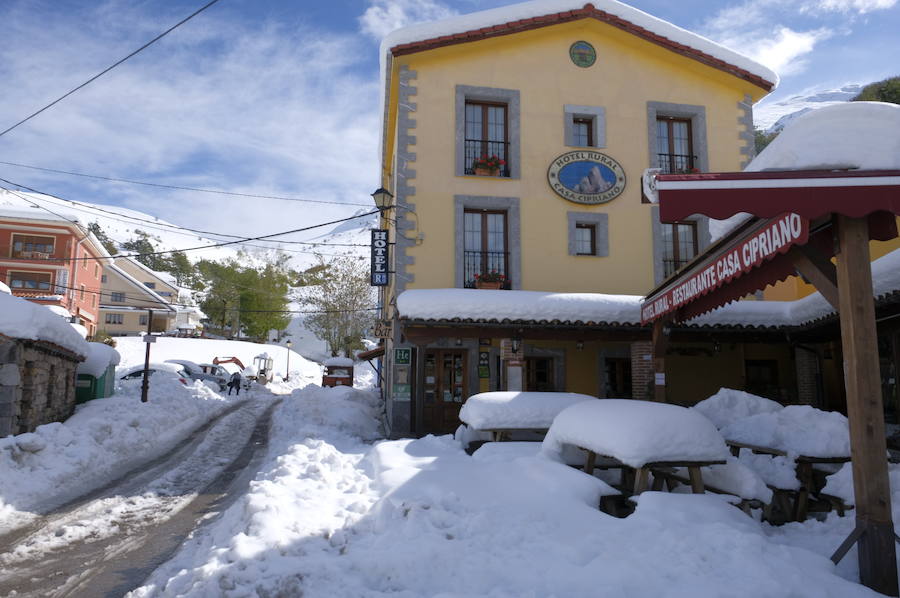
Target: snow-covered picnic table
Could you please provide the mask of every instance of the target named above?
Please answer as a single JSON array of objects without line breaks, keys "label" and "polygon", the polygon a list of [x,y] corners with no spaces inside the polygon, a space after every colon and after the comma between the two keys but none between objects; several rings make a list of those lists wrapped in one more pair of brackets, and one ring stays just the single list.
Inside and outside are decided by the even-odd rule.
[{"label": "snow-covered picnic table", "polygon": [[570,406],[587,401],[598,401],[595,397],[583,394],[562,392],[499,391],[480,393],[469,397],[460,410],[460,419],[474,430],[491,433],[495,441],[510,437],[511,432],[528,431],[544,433],[548,430],[558,414]]},{"label": "snow-covered picnic table", "polygon": [[700,467],[726,464],[729,454],[723,438],[711,421],[698,412],[680,406],[636,400],[614,399],[603,399],[594,401],[578,403],[562,411],[554,420],[543,443],[543,452],[558,456],[566,445],[574,445],[586,451],[587,457],[584,470],[590,474],[598,467],[603,469],[618,468],[626,472],[634,471],[633,493],[638,494],[647,489],[651,468],[686,468],[689,473],[693,493],[705,492]]},{"label": "snow-covered picnic table", "polygon": [[[743,392],[723,388],[713,396],[695,405],[694,409],[711,419],[719,428],[734,456],[759,475],[776,493],[776,500],[783,500],[786,495],[794,498],[793,505],[789,504],[783,506],[791,518],[801,522],[806,518],[810,494],[816,491],[814,469],[823,469],[830,473],[829,466],[850,462],[849,429],[847,418],[840,413],[823,411],[806,405],[793,405],[785,407],[772,401]],[[840,511],[844,505],[836,505]]]}]

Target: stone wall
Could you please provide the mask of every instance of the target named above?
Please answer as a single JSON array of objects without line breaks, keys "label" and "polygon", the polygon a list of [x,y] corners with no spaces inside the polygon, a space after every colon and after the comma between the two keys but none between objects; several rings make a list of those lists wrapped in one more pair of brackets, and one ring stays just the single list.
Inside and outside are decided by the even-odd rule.
[{"label": "stone wall", "polygon": [[75,356],[44,343],[9,338],[0,336],[0,437],[34,431],[37,426],[52,422],[65,420],[73,413],[76,405],[75,388],[76,367],[79,361]]}]

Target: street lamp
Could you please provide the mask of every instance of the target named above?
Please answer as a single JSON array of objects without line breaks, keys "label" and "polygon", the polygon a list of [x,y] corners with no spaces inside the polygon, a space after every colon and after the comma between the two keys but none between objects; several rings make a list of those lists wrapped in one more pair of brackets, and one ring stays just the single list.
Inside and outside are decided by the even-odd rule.
[{"label": "street lamp", "polygon": [[285,382],[289,380],[289,365],[292,342],[291,340],[286,340],[287,354],[287,363],[286,374],[284,378]]},{"label": "street lamp", "polygon": [[371,194],[378,209],[382,213],[388,208],[392,207],[392,201],[394,197],[390,192],[382,187],[379,187],[376,191]]}]

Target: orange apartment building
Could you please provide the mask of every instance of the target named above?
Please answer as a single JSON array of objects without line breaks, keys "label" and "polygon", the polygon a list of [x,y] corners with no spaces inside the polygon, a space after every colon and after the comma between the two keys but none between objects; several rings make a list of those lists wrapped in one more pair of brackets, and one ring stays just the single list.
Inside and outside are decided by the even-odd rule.
[{"label": "orange apartment building", "polygon": [[0,207],[0,279],[11,289],[12,294],[43,305],[56,306],[65,310],[73,317],[73,322],[85,326],[89,337],[94,335],[98,327],[100,299],[99,294],[104,265],[112,263],[110,256],[93,234],[73,216],[62,214],[57,216],[35,208],[18,208]]}]

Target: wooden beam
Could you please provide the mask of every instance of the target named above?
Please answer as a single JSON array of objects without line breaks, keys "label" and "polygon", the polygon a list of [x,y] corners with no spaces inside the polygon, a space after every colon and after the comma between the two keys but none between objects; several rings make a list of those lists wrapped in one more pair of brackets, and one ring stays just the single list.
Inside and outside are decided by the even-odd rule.
[{"label": "wooden beam", "polygon": [[858,541],[858,555],[861,582],[876,591],[891,596],[898,596],[898,580],[887,463],[885,433],[869,247],[868,225],[866,219],[837,215],[840,250],[837,259],[837,273],[842,346],[843,351],[857,524],[864,529]]},{"label": "wooden beam", "polygon": [[807,244],[800,246],[793,246],[788,255],[796,268],[804,277],[812,283],[821,294],[835,309],[839,311],[839,300],[837,286],[836,268],[824,254]]}]

